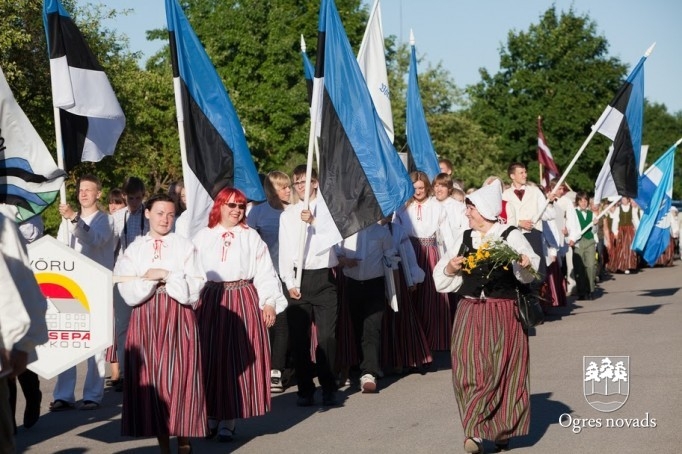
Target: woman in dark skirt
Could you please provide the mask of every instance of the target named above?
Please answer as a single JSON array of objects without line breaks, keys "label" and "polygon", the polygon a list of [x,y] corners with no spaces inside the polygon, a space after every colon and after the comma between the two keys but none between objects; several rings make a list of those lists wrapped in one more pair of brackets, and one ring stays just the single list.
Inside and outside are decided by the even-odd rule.
[{"label": "woman in dark skirt", "polygon": [[150,230],[148,234],[135,240],[119,259],[114,270],[114,275],[119,276],[119,290],[126,304],[133,306],[125,348],[125,368],[122,425],[122,434],[132,436],[157,436],[162,453],[170,453],[169,436],[178,436],[178,453],[191,453],[189,437],[203,437],[206,433],[206,417],[202,370],[200,358],[199,331],[192,305],[196,303],[206,277],[196,259],[196,250],[191,242],[171,232],[175,214],[175,204],[168,195],[156,195],[146,203],[145,217],[149,220]]},{"label": "woman in dark skirt", "polygon": [[208,282],[202,292],[197,312],[201,335],[209,431],[211,435],[217,434],[219,441],[227,442],[233,438],[236,419],[263,415],[270,410],[271,402],[270,380],[271,374],[271,355],[267,329],[275,323],[276,315],[287,307],[287,301],[283,295],[280,281],[275,271],[267,246],[256,230],[248,227],[245,217],[246,196],[237,189],[224,187],[216,196],[209,218],[208,226],[197,233],[194,240],[202,267],[206,272]]},{"label": "woman in dark skirt", "polygon": [[[534,279],[530,267],[537,269],[540,259],[520,231],[497,222],[502,204],[500,183],[493,183],[470,194],[466,200],[470,230],[466,231],[454,249],[439,261],[433,272],[436,289],[441,292],[457,291],[461,295],[454,323],[451,348],[453,385],[465,436],[464,448],[467,453],[481,453],[483,438],[494,440],[499,450],[507,449],[510,437],[528,434],[530,423],[529,359],[528,338],[516,316],[515,300],[518,282],[528,283]],[[465,269],[464,264],[470,256],[479,252],[485,257],[486,245],[496,240],[505,243],[518,254],[512,262],[498,265],[484,259],[474,267]]]}]

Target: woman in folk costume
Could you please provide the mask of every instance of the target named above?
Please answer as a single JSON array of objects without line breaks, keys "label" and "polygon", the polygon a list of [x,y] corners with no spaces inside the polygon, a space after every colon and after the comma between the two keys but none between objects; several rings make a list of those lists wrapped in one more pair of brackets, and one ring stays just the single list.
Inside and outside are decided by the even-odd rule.
[{"label": "woman in folk costume", "polygon": [[394,222],[406,230],[409,236],[415,251],[418,265],[422,268],[426,275],[423,283],[417,285],[417,291],[413,301],[416,305],[431,350],[445,350],[449,348],[452,324],[450,304],[448,295],[438,293],[435,289],[432,276],[433,268],[440,258],[439,241],[443,246],[444,250],[451,250],[455,237],[447,218],[446,209],[432,196],[433,190],[428,176],[419,170],[410,174],[414,188],[414,195],[401,210],[396,213]]},{"label": "woman in folk costume", "polygon": [[271,409],[270,379],[271,375],[271,357],[268,330],[275,322],[277,313],[283,311],[287,305],[279,279],[274,269],[267,246],[256,230],[248,227],[245,217],[247,199],[243,193],[233,188],[223,188],[217,195],[209,215],[208,226],[197,233],[194,239],[198,251],[198,259],[206,273],[208,282],[202,291],[196,314],[200,326],[209,430],[211,435],[217,434],[219,441],[230,441],[233,436],[236,418],[246,418],[262,415]]},{"label": "woman in folk costume", "polygon": [[196,259],[196,249],[191,242],[171,232],[175,214],[175,202],[167,195],[156,195],[148,200],[144,214],[149,221],[150,232],[131,243],[116,263],[113,275],[139,278],[131,280],[124,280],[117,285],[126,304],[133,306],[125,347],[124,388],[122,434],[133,436],[157,436],[162,453],[170,453],[169,436],[178,436],[178,453],[190,453],[191,449],[188,437],[203,437],[206,433],[206,415],[198,324],[192,307],[198,300],[200,291],[206,281],[204,272]]},{"label": "woman in folk costume", "polygon": [[[470,227],[455,245],[457,253],[449,253],[439,261],[433,272],[436,289],[441,292],[457,291],[462,295],[455,318],[451,346],[453,385],[465,436],[464,448],[467,453],[483,452],[482,442],[484,438],[494,440],[499,450],[508,449],[509,438],[528,434],[530,422],[529,360],[528,338],[517,318],[515,301],[517,285],[533,281],[534,277],[531,268],[537,269],[541,260],[519,230],[496,222],[502,206],[502,190],[499,184],[493,183],[474,192],[467,197],[467,215]],[[475,253],[490,241],[501,241],[519,255],[508,265],[495,266],[489,261],[484,261],[468,271],[463,268],[470,252]]]},{"label": "woman in folk costume", "polygon": [[400,258],[398,278],[394,283],[398,291],[397,306],[397,312],[388,304],[383,320],[382,339],[382,363],[385,370],[393,370],[396,374],[424,368],[433,361],[428,342],[412,300],[416,294],[417,285],[424,281],[425,273],[418,265],[414,249],[406,232],[401,226],[390,222],[386,219],[382,221],[390,231],[392,236],[393,246],[398,252]]},{"label": "woman in folk costume", "polygon": [[633,206],[629,198],[623,197],[620,202],[620,206],[615,209],[612,215],[611,231],[613,235],[614,246],[610,254],[611,266],[612,272],[623,272],[628,275],[633,270],[637,270],[638,261],[638,257],[631,247],[635,231],[639,224],[639,209]]}]

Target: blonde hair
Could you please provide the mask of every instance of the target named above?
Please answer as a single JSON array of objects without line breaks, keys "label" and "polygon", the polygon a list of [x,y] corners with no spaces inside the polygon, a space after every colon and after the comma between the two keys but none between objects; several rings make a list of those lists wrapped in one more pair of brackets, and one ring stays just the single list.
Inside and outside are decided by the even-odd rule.
[{"label": "blonde hair", "polygon": [[[284,210],[284,204],[277,193],[277,190],[283,188],[291,186],[291,179],[286,173],[279,171],[270,171],[267,175],[264,181],[264,189],[268,203],[274,208],[280,210]],[[291,197],[287,203],[292,203]]]}]

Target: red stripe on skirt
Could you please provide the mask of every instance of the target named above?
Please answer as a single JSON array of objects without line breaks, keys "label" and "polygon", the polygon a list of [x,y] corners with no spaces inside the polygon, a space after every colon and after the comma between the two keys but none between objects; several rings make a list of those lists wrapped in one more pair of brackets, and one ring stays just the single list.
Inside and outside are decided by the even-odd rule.
[{"label": "red stripe on skirt", "polygon": [[631,250],[631,247],[635,231],[634,227],[630,225],[631,226],[619,226],[618,233],[619,231],[618,237],[615,241],[613,253],[610,257],[611,263],[611,270],[616,271],[623,271],[636,269],[638,260],[635,252]]},{"label": "red stripe on skirt", "polygon": [[382,364],[385,370],[415,367],[419,367],[433,361],[429,346],[418,316],[415,311],[409,292],[402,273],[402,265],[400,264],[399,282],[400,290],[400,298],[398,302],[398,312],[394,312],[388,304],[383,318],[382,335]]},{"label": "red stripe on skirt", "polygon": [[197,311],[197,317],[200,327],[208,416],[220,420],[242,418],[262,415],[271,410],[270,378],[271,358],[268,333],[259,307],[257,292],[253,284],[245,281],[244,285],[225,289],[222,283],[208,283],[202,291]]},{"label": "red stripe on skirt", "polygon": [[148,301],[132,309],[125,349],[125,367],[122,424],[122,435],[139,436],[153,436],[164,435],[194,437],[205,436],[207,424],[198,328],[194,312],[191,307],[182,305],[168,296],[164,288],[160,288]]},{"label": "red stripe on skirt", "polygon": [[437,351],[443,351],[449,349],[452,326],[450,311],[450,303],[448,294],[436,292],[433,277],[433,270],[439,259],[439,252],[434,240],[429,246],[424,244],[417,238],[409,237],[415,250],[418,265],[424,270],[425,274],[424,282],[417,285],[417,294],[413,302],[416,306],[416,311],[419,315],[420,320],[431,349]]},{"label": "red stripe on skirt", "polygon": [[530,421],[529,378],[529,358],[528,339],[516,317],[515,300],[500,299],[479,300],[464,298],[459,303],[453,330],[451,353],[454,391],[466,437],[479,437],[493,440],[528,434]]}]

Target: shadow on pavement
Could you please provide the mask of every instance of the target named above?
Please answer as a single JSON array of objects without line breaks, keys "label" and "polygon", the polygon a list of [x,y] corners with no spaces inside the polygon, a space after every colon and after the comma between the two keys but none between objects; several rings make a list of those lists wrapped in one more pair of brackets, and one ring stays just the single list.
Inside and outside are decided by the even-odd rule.
[{"label": "shadow on pavement", "polygon": [[522,447],[529,447],[534,445],[540,441],[546,433],[551,425],[558,424],[560,415],[573,412],[571,408],[562,402],[551,400],[552,395],[552,392],[531,394],[531,416],[530,431],[528,435],[516,439],[512,439],[510,446],[513,448]]}]

